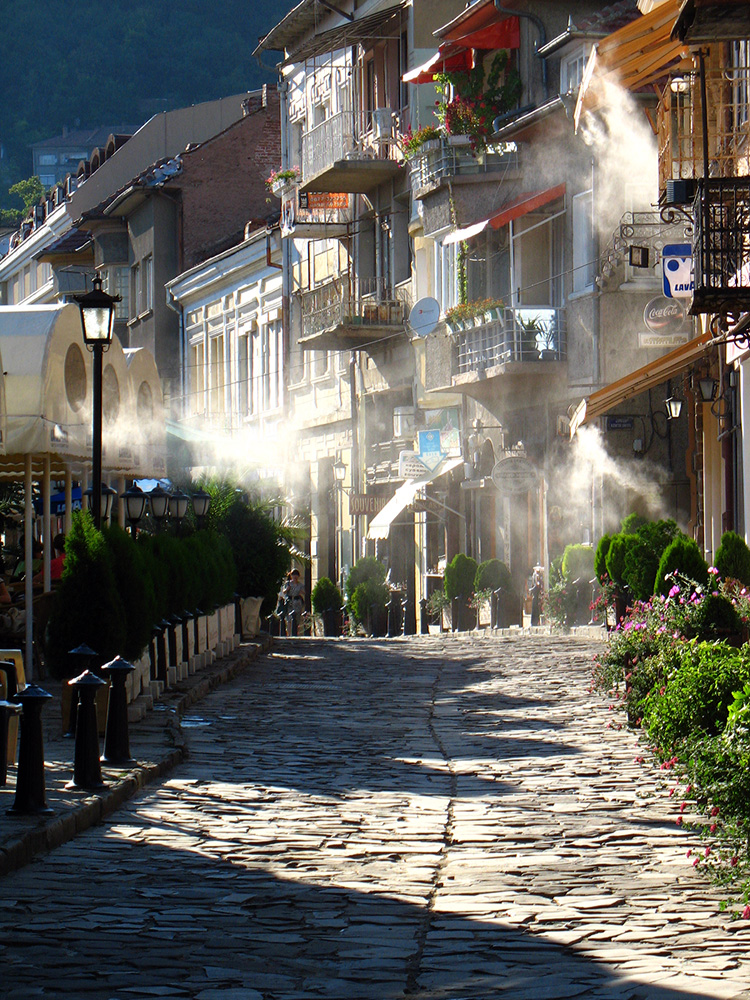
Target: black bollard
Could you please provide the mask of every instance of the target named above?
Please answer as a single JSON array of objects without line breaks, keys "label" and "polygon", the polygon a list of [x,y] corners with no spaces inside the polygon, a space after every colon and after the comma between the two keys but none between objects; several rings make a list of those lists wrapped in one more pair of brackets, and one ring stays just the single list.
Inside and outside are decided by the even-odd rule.
[{"label": "black bollard", "polygon": [[451,600],[451,631],[455,632],[459,630],[459,623],[458,619],[460,602],[459,597],[453,597]]},{"label": "black bollard", "polygon": [[155,624],[158,631],[156,638],[157,658],[157,679],[162,680],[167,686],[168,682],[168,674],[167,670],[168,664],[167,639],[167,634],[170,624],[165,618]]},{"label": "black bollard", "polygon": [[204,613],[201,609],[197,608],[193,611],[194,639],[194,655],[199,656],[203,651],[200,647],[200,628],[199,621],[201,617],[203,617]]},{"label": "black bollard", "polygon": [[0,788],[6,785],[8,760],[9,724],[10,719],[21,711],[20,705],[12,703],[8,701],[0,701]]},{"label": "black bollard", "polygon": [[95,700],[98,690],[104,686],[104,681],[88,670],[79,676],[67,682],[78,696],[78,703],[74,755],[74,777],[65,787],[71,789],[97,790],[103,787],[101,772],[97,714]]},{"label": "black bollard", "polygon": [[173,614],[166,619],[168,622],[167,634],[168,646],[168,661],[170,666],[179,667],[177,655],[177,628],[182,626],[182,620],[180,616]]},{"label": "black bollard", "polygon": [[32,684],[16,694],[14,700],[22,706],[22,713],[20,723],[20,739],[15,799],[12,807],[6,812],[10,815],[34,815],[49,814],[54,811],[47,806],[44,771],[43,730],[41,716],[42,706],[53,696],[36,685]]},{"label": "black bollard", "polygon": [[298,633],[297,613],[295,608],[291,608],[287,615],[288,626],[289,630],[288,634],[292,637],[296,637]]},{"label": "black bollard", "polygon": [[239,593],[235,593],[233,597],[235,613],[234,620],[234,632],[241,637],[243,633],[242,612],[242,599]]},{"label": "black bollard", "polygon": [[401,628],[400,609],[400,601],[396,596],[395,592],[392,592],[390,599],[387,604],[387,634],[390,639],[400,634]]},{"label": "black bollard", "polygon": [[426,598],[422,598],[419,602],[420,610],[420,634],[429,634],[429,623],[428,602]]},{"label": "black bollard", "polygon": [[110,678],[109,700],[105,736],[104,752],[101,758],[103,762],[112,765],[132,765],[136,763],[130,755],[129,742],[126,684],[127,676],[135,670],[134,666],[119,656],[101,668],[103,673]]},{"label": "black bollard", "polygon": [[[86,644],[82,644],[67,652],[73,666],[72,674],[77,675],[87,669],[94,671],[98,668],[101,658],[99,654]],[[66,731],[63,737],[72,739],[75,735],[78,700],[73,691],[71,698]]]}]

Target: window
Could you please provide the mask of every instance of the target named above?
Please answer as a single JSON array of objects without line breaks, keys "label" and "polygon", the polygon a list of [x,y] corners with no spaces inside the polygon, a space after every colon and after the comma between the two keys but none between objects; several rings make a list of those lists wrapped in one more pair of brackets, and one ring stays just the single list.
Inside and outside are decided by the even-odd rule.
[{"label": "window", "polygon": [[321,378],[327,375],[329,368],[329,355],[327,351],[313,351],[312,372],[312,378]]},{"label": "window", "polygon": [[205,413],[205,347],[203,339],[191,343],[189,351],[189,396],[187,410],[192,415]]},{"label": "window", "polygon": [[436,263],[435,287],[440,290],[440,298],[444,313],[458,302],[456,270],[456,243],[443,247],[442,243],[437,246]]},{"label": "window", "polygon": [[238,337],[238,357],[237,388],[238,410],[240,419],[251,412],[252,394],[251,390],[252,368],[252,328],[246,332],[241,333]]},{"label": "window", "polygon": [[572,206],[573,234],[573,271],[572,282],[573,292],[581,292],[593,288],[594,281],[593,242],[592,190],[573,196]]},{"label": "window", "polygon": [[407,107],[409,103],[409,85],[403,81],[404,74],[408,72],[409,68],[408,61],[408,34],[404,30],[399,37],[399,45],[398,56],[399,68],[398,72],[399,76],[399,108],[403,109]]},{"label": "window", "polygon": [[46,154],[40,154],[38,158],[38,163],[45,166],[54,165],[57,163],[57,155],[52,153],[48,153]]},{"label": "window", "polygon": [[573,53],[563,58],[560,65],[560,93],[565,94],[575,93],[579,88],[590,52],[590,46],[585,46],[578,49]]},{"label": "window", "polygon": [[225,341],[223,333],[216,336],[211,336],[209,340],[209,415],[214,416],[223,414],[225,410],[225,390],[226,384],[225,369],[224,346]]},{"label": "window", "polygon": [[565,213],[564,209],[548,216],[531,212],[511,222],[513,271],[512,280],[513,303],[514,307],[531,306],[560,307],[563,301],[563,283],[564,263],[562,235],[563,231],[562,221]]},{"label": "window", "polygon": [[131,320],[138,316],[142,292],[142,276],[140,264],[136,263],[131,268],[131,301],[132,307],[130,311]]},{"label": "window", "polygon": [[120,320],[127,320],[130,315],[129,309],[130,287],[130,275],[128,266],[109,267],[105,272],[104,289],[108,294],[121,297],[121,301],[115,303],[115,319]]},{"label": "window", "polygon": [[733,107],[734,127],[739,128],[748,123],[750,98],[750,39],[732,42],[732,65],[731,76],[733,84]]},{"label": "window", "polygon": [[55,185],[57,179],[55,174],[41,173],[43,174],[39,174],[39,178],[42,185],[45,189],[49,188]]},{"label": "window", "polygon": [[141,307],[142,312],[152,311],[153,307],[153,256],[149,255],[143,259],[143,299]]}]

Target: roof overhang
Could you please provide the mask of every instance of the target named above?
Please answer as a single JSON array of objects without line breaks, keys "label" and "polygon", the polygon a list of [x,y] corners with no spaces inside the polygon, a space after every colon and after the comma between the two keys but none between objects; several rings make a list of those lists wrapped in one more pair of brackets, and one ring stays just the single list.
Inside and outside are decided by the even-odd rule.
[{"label": "roof overhang", "polygon": [[683,0],[677,20],[672,31],[672,38],[695,45],[727,40],[736,40],[750,37],[750,4],[745,0]]},{"label": "roof overhang", "polygon": [[671,37],[673,27],[679,11],[680,0],[666,0],[661,5],[609,35],[593,48],[580,85],[574,119],[577,130],[584,113],[595,110],[605,102],[607,84],[615,84],[627,90],[633,91],[655,83],[666,76],[674,68],[690,68],[689,53],[684,43]]},{"label": "roof overhang", "polygon": [[[320,53],[336,51],[350,45],[373,41],[390,36],[397,19],[407,4],[407,0],[389,4],[369,15],[351,20],[344,18],[342,23],[315,33],[320,14],[315,10],[316,0],[303,0],[261,41],[254,54],[259,55],[264,49],[283,50],[285,54],[283,63],[295,63]],[[326,14],[330,14],[330,8],[326,8]]]},{"label": "roof overhang", "polygon": [[711,341],[711,334],[707,332],[592,394],[580,402],[571,419],[570,428],[571,438],[575,435],[579,427],[605,414],[619,404],[666,381],[703,357]]}]

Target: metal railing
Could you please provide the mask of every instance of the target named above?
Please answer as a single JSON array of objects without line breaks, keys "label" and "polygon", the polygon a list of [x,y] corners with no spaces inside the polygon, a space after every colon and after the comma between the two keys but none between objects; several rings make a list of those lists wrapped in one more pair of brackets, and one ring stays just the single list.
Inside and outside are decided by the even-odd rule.
[{"label": "metal railing", "polygon": [[563,361],[566,357],[564,309],[545,307],[526,307],[521,309],[504,308],[497,316],[476,318],[473,325],[454,333],[454,375],[483,372],[488,368],[511,362],[536,362],[542,360]]},{"label": "metal railing", "polygon": [[506,143],[474,153],[470,145],[455,145],[447,137],[428,141],[410,161],[410,176],[413,193],[436,186],[443,178],[467,175],[473,175],[518,169],[519,163],[518,149],[514,143]]},{"label": "metal railing", "polygon": [[352,279],[348,276],[343,276],[301,295],[303,338],[339,326],[385,327],[400,326],[404,323],[405,303],[392,293],[385,279],[381,278]]},{"label": "metal railing", "polygon": [[[693,208],[694,222],[694,289],[693,308],[701,312],[744,312],[750,308],[750,233],[748,229],[750,214],[750,177],[733,178],[712,178],[701,180]],[[675,261],[674,281],[680,279],[680,265]]]},{"label": "metal railing", "polygon": [[356,112],[350,111],[338,112],[302,135],[302,182],[330,168],[337,161],[350,160],[396,159],[398,126],[398,116],[389,108],[381,108],[370,111]]}]

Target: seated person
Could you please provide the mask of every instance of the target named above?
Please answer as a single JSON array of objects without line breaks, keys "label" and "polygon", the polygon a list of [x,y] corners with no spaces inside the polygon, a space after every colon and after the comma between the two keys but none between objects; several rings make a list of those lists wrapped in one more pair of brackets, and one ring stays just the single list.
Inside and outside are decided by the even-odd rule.
[{"label": "seated person", "polygon": [[[52,583],[59,581],[62,575],[65,559],[65,534],[59,533],[53,540],[53,547],[54,557],[50,563],[50,579]],[[44,580],[44,573],[43,568],[33,576],[33,584],[43,584]]]},{"label": "seated person", "polygon": [[[26,570],[25,559],[25,540],[23,535],[20,542],[21,554],[21,558],[14,568],[11,579],[11,583],[18,582],[24,578]],[[32,572],[37,573],[42,565],[43,548],[42,543],[35,538],[32,542]]]}]

